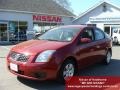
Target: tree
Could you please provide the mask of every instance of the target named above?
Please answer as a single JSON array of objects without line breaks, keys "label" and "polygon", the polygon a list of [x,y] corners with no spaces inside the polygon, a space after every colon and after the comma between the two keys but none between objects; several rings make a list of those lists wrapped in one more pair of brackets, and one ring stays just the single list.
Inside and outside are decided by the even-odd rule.
[{"label": "tree", "polygon": [[69,0],[52,0],[54,1],[63,7],[70,11],[73,11],[71,7],[71,4]]}]

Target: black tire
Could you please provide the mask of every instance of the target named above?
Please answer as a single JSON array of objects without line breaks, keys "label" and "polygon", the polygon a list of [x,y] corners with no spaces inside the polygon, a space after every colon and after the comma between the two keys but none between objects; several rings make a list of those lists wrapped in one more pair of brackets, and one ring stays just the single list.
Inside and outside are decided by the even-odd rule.
[{"label": "black tire", "polygon": [[118,39],[117,37],[114,37],[114,44],[117,45],[119,44]]},{"label": "black tire", "polygon": [[[65,80],[66,82],[64,75],[63,74],[67,65],[73,65],[74,71],[73,75],[74,77],[77,73],[77,69],[75,63],[75,62],[70,59],[68,60],[66,60],[62,65],[58,73],[57,80],[59,82],[63,84],[65,84]],[[69,80],[69,79],[68,78],[68,80]]]},{"label": "black tire", "polygon": [[111,59],[112,55],[111,51],[109,49],[106,54],[106,56],[104,62],[106,65],[110,64]]}]

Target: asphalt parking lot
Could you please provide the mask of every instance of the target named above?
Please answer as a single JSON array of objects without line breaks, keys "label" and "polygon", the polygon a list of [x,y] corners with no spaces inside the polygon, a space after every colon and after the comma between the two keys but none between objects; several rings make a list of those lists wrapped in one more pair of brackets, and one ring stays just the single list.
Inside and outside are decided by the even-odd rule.
[{"label": "asphalt parking lot", "polygon": [[[28,80],[20,78],[17,77],[9,72],[6,67],[6,57],[9,51],[14,45],[0,45],[0,90],[64,90],[65,86],[58,83],[55,82],[57,81],[36,81]],[[85,69],[81,71],[79,71],[79,76],[120,76],[120,69],[119,71],[120,65],[120,46],[113,46],[113,55],[111,63],[108,65],[101,64],[97,64],[88,68]]]}]

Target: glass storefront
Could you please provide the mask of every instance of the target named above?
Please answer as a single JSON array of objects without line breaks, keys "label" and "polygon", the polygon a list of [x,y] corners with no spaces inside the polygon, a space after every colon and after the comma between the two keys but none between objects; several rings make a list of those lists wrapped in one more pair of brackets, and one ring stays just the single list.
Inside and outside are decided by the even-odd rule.
[{"label": "glass storefront", "polygon": [[33,30],[34,30],[36,34],[41,34],[53,28],[57,27],[64,24],[59,23],[52,23],[38,22],[34,22],[33,25]]},{"label": "glass storefront", "polygon": [[8,23],[0,22],[0,41],[23,41],[27,40],[26,32],[28,27],[28,25],[26,21],[5,21]]},{"label": "glass storefront", "polygon": [[27,40],[26,34],[27,28],[28,27],[27,22],[23,21],[18,21],[20,22],[14,21],[10,21],[9,24],[9,40],[12,41],[23,41]]},{"label": "glass storefront", "polygon": [[[24,21],[0,21],[0,41],[16,42],[23,41],[27,40],[27,34],[28,26],[28,22]],[[35,37],[36,35],[40,35],[45,32],[53,28],[63,25],[63,23],[54,23],[40,22],[34,22],[33,25],[33,29],[35,33]]]},{"label": "glass storefront", "polygon": [[0,41],[8,41],[7,26],[7,23],[0,23]]}]

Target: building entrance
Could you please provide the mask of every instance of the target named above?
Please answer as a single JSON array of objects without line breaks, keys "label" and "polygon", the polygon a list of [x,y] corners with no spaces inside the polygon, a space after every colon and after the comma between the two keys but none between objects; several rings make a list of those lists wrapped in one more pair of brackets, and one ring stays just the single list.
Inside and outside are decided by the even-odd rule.
[{"label": "building entrance", "polygon": [[0,23],[0,41],[8,41],[8,28],[7,30],[8,24],[6,23]]}]

